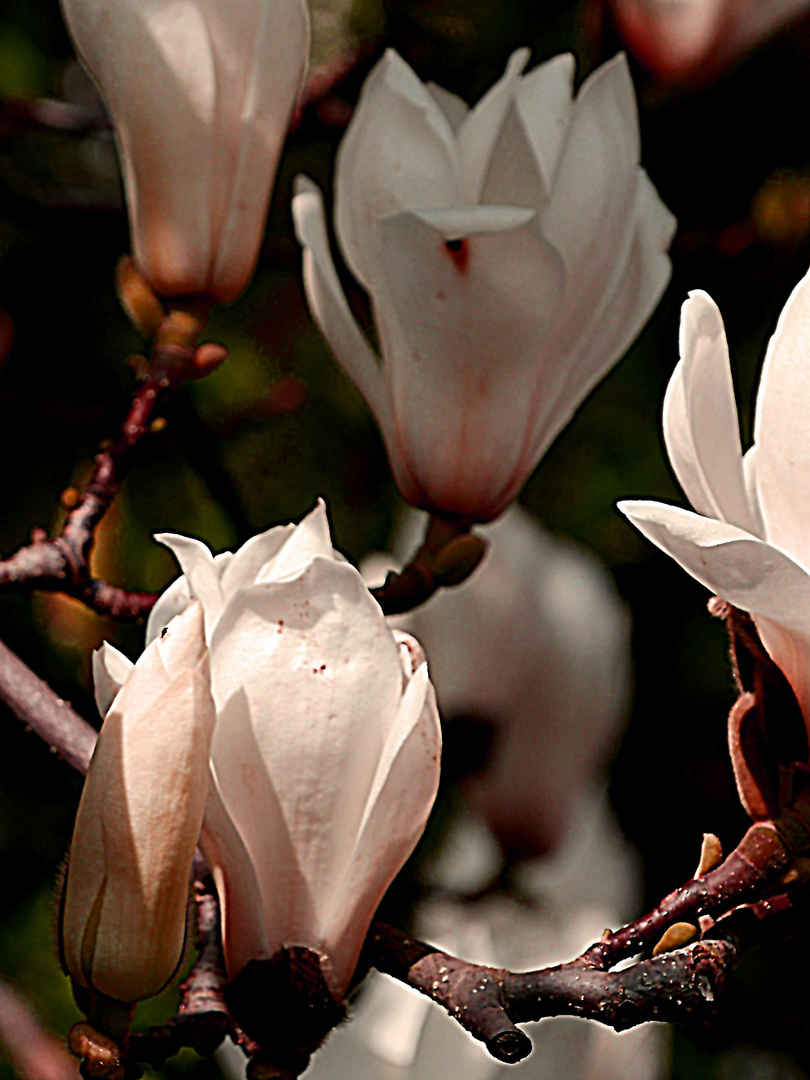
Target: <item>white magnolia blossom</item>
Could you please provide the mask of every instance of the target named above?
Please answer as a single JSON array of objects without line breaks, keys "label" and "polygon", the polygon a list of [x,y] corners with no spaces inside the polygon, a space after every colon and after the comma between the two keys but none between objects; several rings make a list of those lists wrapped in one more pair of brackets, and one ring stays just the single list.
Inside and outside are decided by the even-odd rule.
[{"label": "white magnolia blossom", "polygon": [[[107,646],[95,656],[98,698],[106,715],[83,790],[72,841],[60,927],[60,948],[66,968],[76,983],[120,1001],[133,1002],[157,994],[172,977],[182,958],[186,929],[190,870],[206,803],[209,752],[216,716],[211,687],[201,607],[195,603],[146,649],[135,666]],[[109,672],[101,657],[107,655]]]},{"label": "white magnolia blossom", "polygon": [[[414,634],[426,650],[441,712],[451,731],[455,718],[471,717],[491,723],[494,733],[492,752],[485,766],[465,779],[464,791],[470,805],[482,813],[510,852],[535,853],[554,847],[565,835],[579,800],[599,774],[626,717],[630,685],[630,619],[607,573],[585,551],[550,536],[528,512],[515,504],[498,521],[479,530],[491,543],[483,564],[465,583],[432,599],[396,624]],[[403,531],[395,552],[402,560],[410,554],[408,533],[418,533],[420,521]],[[384,577],[384,566],[367,564],[366,576]]]},{"label": "white magnolia blossom", "polygon": [[797,285],[783,311],[767,351],[758,392],[753,445],[743,456],[724,328],[719,311],[709,295],[694,291],[683,307],[681,326],[681,358],[670,381],[664,405],[664,431],[671,464],[696,513],[655,502],[623,502],[618,506],[643,534],[676,559],[691,575],[727,601],[752,614],[765,647],[792,685],[808,725],[810,721],[810,442],[807,420],[810,409],[810,274]]},{"label": "white magnolia blossom", "polygon": [[[526,1026],[534,1047],[530,1056],[518,1065],[501,1065],[439,1006],[405,985],[384,975],[371,974],[352,1006],[350,1021],[339,1028],[313,1058],[306,1080],[509,1080],[657,1080],[665,1074],[668,1034],[663,1025],[650,1024],[620,1035],[598,1023],[571,1017],[551,1018]],[[556,853],[520,867],[521,901],[494,893],[472,903],[442,899],[419,903],[415,912],[416,935],[470,961],[520,970],[568,961],[601,936],[605,927],[619,925],[638,903],[638,867],[601,796],[591,791],[578,807],[570,834]],[[466,885],[474,890],[489,872],[491,840],[481,822],[463,817],[432,861],[431,881],[453,892],[466,884],[456,871],[459,861],[467,865]],[[229,1080],[244,1080],[246,1059],[239,1048],[226,1041],[216,1056]]]},{"label": "white magnolia blossom", "polygon": [[617,26],[628,47],[653,74],[665,80],[675,80],[694,77],[698,83],[716,75],[808,9],[808,0],[612,0],[612,9]]},{"label": "white magnolia blossom", "polygon": [[572,98],[573,57],[564,54],[522,75],[530,53],[522,48],[512,56],[505,75],[473,109],[448,91],[422,82],[402,59],[390,49],[371,73],[338,154],[335,183],[335,230],[348,267],[369,293],[383,359],[378,358],[350,311],[332,261],[321,194],[309,180],[300,179],[293,207],[299,240],[304,246],[304,277],[310,307],[330,346],[377,416],[399,488],[412,504],[483,520],[494,518],[515,498],[528,475],[587,394],[625,352],[657,304],[671,271],[666,252],[676,224],[639,164],[639,138],[633,85],[623,56],[596,70]]},{"label": "white magnolia blossom", "polygon": [[306,0],[115,0],[62,0],[62,7],[77,50],[101,89],[115,128],[120,151],[136,262],[157,291],[168,295],[206,293],[219,302],[235,299],[247,285],[258,256],[272,183],[307,62],[309,34]]},{"label": "white magnolia blossom", "polygon": [[[185,573],[163,593],[149,617],[147,641],[156,639],[165,625],[195,597],[204,609],[217,720],[211,748],[210,787],[201,843],[216,882],[222,909],[226,963],[231,979],[252,959],[270,959],[285,946],[303,946],[318,954],[329,989],[338,1000],[345,993],[369,925],[381,897],[420,837],[437,791],[441,728],[422,650],[407,634],[393,634],[358,572],[332,549],[325,507],[322,503],[299,524],[274,528],[251,539],[235,553],[215,556],[198,540],[166,533],[157,538],[173,552]],[[123,659],[106,647],[106,667],[112,682]]]}]

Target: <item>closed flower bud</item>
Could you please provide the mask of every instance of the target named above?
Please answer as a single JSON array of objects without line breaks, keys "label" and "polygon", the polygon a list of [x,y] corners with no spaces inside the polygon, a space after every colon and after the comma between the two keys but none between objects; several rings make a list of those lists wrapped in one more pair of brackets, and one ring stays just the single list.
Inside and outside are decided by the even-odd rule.
[{"label": "closed flower bud", "polygon": [[335,228],[348,267],[369,293],[382,356],[378,358],[352,316],[332,261],[320,191],[302,178],[293,206],[299,239],[304,247],[304,277],[311,310],[337,357],[377,415],[400,492],[414,505],[481,521],[495,518],[517,495],[529,474],[588,393],[626,351],[657,303],[671,272],[666,253],[675,223],[639,164],[639,138],[633,88],[624,57],[598,68],[572,99],[573,57],[560,56],[523,76],[529,50],[517,51],[504,76],[473,109],[440,87],[424,84],[397,54],[389,50],[369,77],[337,158]]},{"label": "closed flower bud", "polygon": [[215,718],[201,606],[196,604],[174,620],[133,665],[107,644],[95,657],[97,701],[106,715],[85,784],[74,829],[60,920],[60,949],[64,965],[76,984],[122,1002],[134,1002],[157,994],[173,975],[183,957],[190,869],[202,822],[208,786],[208,760]]},{"label": "closed flower bud", "polygon": [[159,294],[171,295],[205,293],[218,302],[233,300],[245,289],[257,261],[272,183],[306,65],[309,39],[307,8],[304,0],[233,0],[227,4],[206,0],[62,0],[62,6],[77,49],[100,88],[117,132],[136,264]]}]

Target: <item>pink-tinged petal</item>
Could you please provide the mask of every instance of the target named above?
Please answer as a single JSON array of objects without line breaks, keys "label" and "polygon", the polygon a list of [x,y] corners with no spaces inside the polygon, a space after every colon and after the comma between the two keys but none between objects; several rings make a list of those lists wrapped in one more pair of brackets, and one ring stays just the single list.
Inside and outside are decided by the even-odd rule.
[{"label": "pink-tinged petal", "polygon": [[632,224],[638,184],[639,138],[635,96],[625,57],[620,55],[597,69],[586,81],[578,95],[559,160],[551,199],[543,217],[543,232],[564,255],[573,291],[560,315],[564,319],[574,311],[582,312],[582,298],[591,298],[591,303],[598,304],[604,294],[604,282],[612,279],[616,264],[624,264],[632,237]]},{"label": "pink-tinged petal", "polygon": [[546,192],[552,190],[567,129],[573,110],[573,79],[575,68],[575,60],[572,54],[561,54],[534,69],[522,79],[517,91],[517,105],[543,179]]},{"label": "pink-tinged petal", "polygon": [[99,713],[102,718],[106,715],[116,696],[135,665],[127,657],[108,642],[104,642],[92,655],[92,663],[95,699]]},{"label": "pink-tinged petal", "polygon": [[207,545],[193,538],[171,533],[155,534],[154,539],[170,549],[177,560],[183,572],[190,596],[201,602],[205,615],[206,629],[209,634],[221,611],[224,602],[219,570]]},{"label": "pink-tinged petal", "polygon": [[788,629],[775,621],[757,615],[755,622],[762,641],[774,661],[786,676],[798,700],[809,734],[810,732],[810,631],[800,632]]},{"label": "pink-tinged petal", "polygon": [[292,531],[274,558],[264,565],[257,576],[256,582],[287,581],[304,572],[314,558],[334,559],[335,554],[331,541],[326,505],[323,499],[318,499],[316,506]]},{"label": "pink-tinged petal", "polygon": [[562,378],[558,355],[545,357],[543,342],[556,316],[564,280],[563,262],[555,249],[539,235],[532,211],[506,207],[475,207],[462,210],[405,213],[384,221],[384,266],[388,289],[374,297],[396,422],[383,429],[392,466],[402,491],[411,501],[485,519],[503,510],[505,491],[514,491],[526,477],[515,475],[529,418],[529,404],[539,383]]},{"label": "pink-tinged petal", "polygon": [[135,1001],[156,994],[173,974],[181,959],[185,937],[189,874],[207,796],[210,744],[216,716],[212,698],[201,614],[196,606],[175,621],[166,639],[158,639],[144,653],[115,700],[103,726],[82,795],[71,850],[61,931],[63,950],[70,973],[76,981],[122,1001]]},{"label": "pink-tinged petal", "polygon": [[666,253],[675,230],[675,220],[661,201],[643,170],[639,170],[635,225],[626,231],[633,237],[624,263],[617,262],[609,281],[602,282],[601,296],[582,294],[579,318],[562,324],[543,350],[553,374],[538,383],[529,409],[534,421],[526,442],[523,472],[527,476],[589,393],[625,353],[657,305],[671,274],[671,263]]},{"label": "pink-tinged petal", "polygon": [[743,470],[739,425],[725,333],[719,309],[705,292],[694,291],[682,307],[680,342],[681,359],[670,382],[664,402],[664,433],[671,464],[682,487],[697,513],[717,517],[752,533],[756,532],[755,521],[750,511]]},{"label": "pink-tinged petal", "polygon": [[[215,629],[211,642],[215,697],[220,704],[242,688],[247,698],[256,749],[243,758],[266,773],[314,906],[317,923],[299,905],[291,904],[280,933],[291,942],[319,948],[323,907],[329,904],[351,856],[388,730],[396,717],[401,697],[402,672],[397,647],[381,613],[356,571],[346,563],[316,557],[302,575],[285,583],[271,582],[241,590],[232,598]],[[229,755],[232,736],[225,725],[218,725],[214,749],[214,764],[225,804],[255,861],[252,827],[258,836],[266,826],[255,801],[240,794],[238,771],[227,791],[220,758]],[[270,869],[268,889],[278,887]],[[276,905],[287,904],[285,889]],[[260,881],[267,875],[256,866]],[[268,934],[275,932],[268,918]]]},{"label": "pink-tinged petal", "polygon": [[810,517],[807,512],[810,501],[810,443],[807,420],[810,406],[810,272],[796,287],[782,312],[774,335],[770,342],[762,372],[756,406],[755,441],[757,448],[757,483],[767,538],[806,566],[810,566]]},{"label": "pink-tinged petal", "polygon": [[286,526],[277,526],[251,538],[237,551],[222,577],[222,591],[226,602],[238,588],[253,584],[262,568],[273,560],[297,527],[291,524]]},{"label": "pink-tinged petal", "polygon": [[[259,741],[260,723],[249,699],[256,687],[237,689],[220,710],[211,750],[212,768],[216,778],[216,790],[207,807],[204,839],[222,883],[227,920],[223,927],[228,974],[232,979],[250,959],[269,959],[285,944],[318,944],[313,940],[314,900],[302,866],[294,812],[280,802],[277,774],[271,772]],[[280,736],[278,721],[273,732],[263,732],[265,740]],[[286,717],[288,702],[279,699],[279,709]],[[260,674],[267,685],[269,674],[266,668]],[[317,767],[317,761],[310,757],[310,767]],[[273,679],[273,698],[277,694]]]},{"label": "pink-tinged petal", "polygon": [[212,255],[211,132],[215,111],[216,76],[213,54],[205,19],[198,5],[190,0],[176,0],[171,4],[108,3],[102,0],[67,0],[62,5],[77,48],[101,87],[116,130],[121,151],[135,257],[141,269],[159,291],[169,294],[201,291],[206,287]]},{"label": "pink-tinged petal", "polygon": [[[232,300],[243,291],[254,269],[264,232],[263,226],[273,182],[292,113],[300,92],[309,51],[309,20],[305,0],[268,0],[258,6],[253,49],[244,51],[232,50],[231,65],[235,68],[247,55],[252,57],[240,116],[232,129],[222,124],[220,132],[239,131],[238,139],[230,153],[235,156],[235,175],[229,176],[224,167],[215,174],[228,180],[228,186],[222,193],[223,206],[227,209],[218,239],[211,294],[220,301]],[[221,20],[230,23],[243,5],[217,5]],[[228,74],[233,81],[237,75],[235,71]],[[226,149],[223,138],[220,149]]]},{"label": "pink-tinged petal", "polygon": [[682,509],[655,502],[621,502],[618,507],[639,531],[673,558],[696,579],[715,593],[741,609],[778,623],[787,630],[806,636],[810,635],[810,575],[782,551],[730,524],[702,517]]},{"label": "pink-tinged petal", "polygon": [[459,96],[432,82],[427,82],[426,87],[443,112],[454,133],[457,133],[458,129],[470,110],[466,102]]},{"label": "pink-tinged petal", "polygon": [[267,937],[263,900],[255,867],[241,835],[225,809],[213,769],[209,779],[209,789],[200,841],[200,845],[215,882],[220,906],[226,967],[229,977],[234,977],[253,958],[271,958],[273,953]]},{"label": "pink-tinged petal", "polygon": [[313,183],[304,177],[298,177],[292,206],[297,238],[304,248],[303,265],[304,284],[311,312],[339,362],[361,392],[382,425],[387,423],[389,410],[380,362],[357,323],[349,307],[335,269],[330,251],[321,193]]},{"label": "pink-tinged petal", "polygon": [[326,976],[334,993],[343,994],[352,976],[369,925],[385,891],[421,836],[438,788],[441,733],[434,693],[427,676],[427,665],[422,665],[411,680],[387,739],[366,805],[360,832],[353,855],[342,881],[334,891],[325,933],[330,963]]},{"label": "pink-tinged petal", "polygon": [[[530,54],[529,48],[521,48],[512,53],[505,74],[469,112],[458,131],[458,150],[460,165],[462,203],[473,204],[488,200],[482,198],[482,192],[505,119],[516,97],[523,70],[528,62]],[[418,204],[411,203],[409,208],[416,208]],[[523,164],[520,160],[515,166]]]},{"label": "pink-tinged petal", "polygon": [[386,216],[411,208],[453,206],[459,202],[460,188],[458,158],[454,135],[444,113],[426,87],[399,55],[389,48],[365,82],[355,114],[337,153],[335,188],[335,225],[343,254],[354,276],[369,289],[378,275],[379,253],[378,221]]}]

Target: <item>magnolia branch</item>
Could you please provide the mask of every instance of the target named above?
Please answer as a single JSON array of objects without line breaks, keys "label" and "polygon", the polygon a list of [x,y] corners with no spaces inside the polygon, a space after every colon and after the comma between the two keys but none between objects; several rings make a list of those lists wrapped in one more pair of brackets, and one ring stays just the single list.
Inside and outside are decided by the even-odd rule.
[{"label": "magnolia branch", "polygon": [[0,590],[23,592],[35,590],[61,592],[82,602],[97,613],[123,620],[138,620],[153,607],[156,594],[123,589],[93,577],[89,566],[95,531],[115,498],[132,463],[134,453],[158,417],[168,398],[189,379],[205,376],[223,361],[227,353],[220,345],[196,345],[208,313],[191,305],[166,312],[127,259],[121,261],[118,284],[125,307],[138,326],[154,339],[151,361],[137,388],[128,413],[115,439],[101,448],[89,483],[68,513],[60,534],[51,540],[41,527],[33,530],[31,543],[0,562]]},{"label": "magnolia branch", "polygon": [[[374,967],[412,986],[438,1002],[500,1061],[517,1062],[530,1053],[531,1040],[515,1025],[556,1015],[573,1015],[593,1019],[619,1030],[649,1021],[708,1020],[714,1013],[730,972],[748,951],[760,944],[798,934],[806,929],[806,906],[784,890],[799,878],[795,867],[803,860],[792,847],[807,834],[792,810],[790,823],[756,822],[737,847],[719,866],[704,871],[665,898],[652,912],[605,936],[570,963],[523,974],[471,964],[377,922],[368,936],[360,971]],[[200,859],[193,870],[199,922],[199,957],[181,990],[183,998],[178,1017],[165,1026],[131,1038],[130,1059],[158,1063],[185,1045],[210,1053],[227,1033],[239,1034],[227,1007],[220,941],[218,903]],[[0,699],[80,772],[86,772],[96,733],[6,648],[0,645]],[[684,944],[684,928],[698,938],[698,920],[705,928],[700,939],[680,948],[660,950],[667,942]],[[610,970],[622,959],[641,953],[641,961],[620,971]]]}]

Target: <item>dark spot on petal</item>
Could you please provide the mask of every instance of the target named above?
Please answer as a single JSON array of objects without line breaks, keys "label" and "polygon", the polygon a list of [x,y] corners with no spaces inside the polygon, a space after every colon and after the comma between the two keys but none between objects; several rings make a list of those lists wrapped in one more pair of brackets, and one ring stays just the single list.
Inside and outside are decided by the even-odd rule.
[{"label": "dark spot on petal", "polygon": [[444,241],[444,246],[459,271],[464,272],[467,268],[469,260],[469,247],[468,242],[464,239],[452,239]]}]

